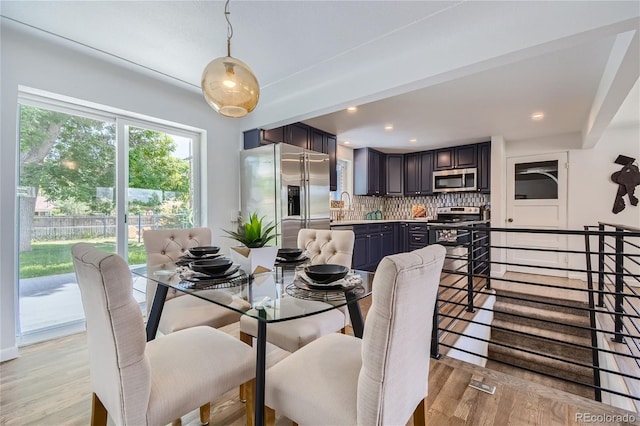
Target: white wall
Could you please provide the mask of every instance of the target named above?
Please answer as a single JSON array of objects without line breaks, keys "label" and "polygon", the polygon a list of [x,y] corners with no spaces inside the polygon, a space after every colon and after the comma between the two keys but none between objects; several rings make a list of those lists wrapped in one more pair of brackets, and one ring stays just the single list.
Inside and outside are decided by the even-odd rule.
[{"label": "white wall", "polygon": [[[594,148],[586,150],[569,150],[569,167],[569,228],[577,229],[586,224],[595,224],[599,221],[630,226],[640,227],[640,206],[631,206],[628,197],[624,197],[626,208],[618,214],[613,214],[612,209],[618,185],[611,180],[610,175],[619,170],[623,167],[613,162],[619,154],[635,158],[640,162],[640,127],[630,127],[607,129],[599,142]],[[640,195],[640,189],[636,189],[636,196]]]},{"label": "white wall", "polygon": [[[567,229],[582,230],[584,225],[596,225],[600,222],[619,224],[627,226],[640,227],[640,206],[632,207],[625,196],[626,209],[618,214],[612,214],[612,207],[617,189],[617,185],[611,181],[610,177],[613,172],[620,170],[621,166],[614,163],[616,157],[620,154],[640,160],[640,128],[636,125],[623,127],[611,127],[606,130],[597,145],[591,149],[577,149],[580,142],[580,134],[558,135],[546,138],[526,140],[506,143],[506,158],[524,155],[542,154],[563,151],[568,152],[569,168],[568,172]],[[569,255],[569,268],[585,269],[585,260],[583,255]],[[584,250],[584,239],[580,237],[568,237],[568,250]],[[580,273],[569,273],[571,278],[584,278]],[[636,189],[636,195],[640,192]]]},{"label": "white wall", "polygon": [[[26,32],[15,24],[1,20],[1,114],[0,129],[2,152],[0,159],[0,334],[0,361],[17,355],[15,344],[15,306],[17,294],[17,267],[15,213],[16,209],[15,194],[17,155],[17,98],[19,85],[25,86],[190,126],[204,130],[206,135],[205,162],[203,181],[207,203],[204,224],[212,229],[215,243],[224,247],[229,245],[228,240],[221,237],[221,228],[231,228],[231,219],[238,208],[238,165],[241,140],[238,121],[218,117],[195,90],[186,90],[139,72],[103,61],[93,53],[74,46],[56,44],[30,31]],[[202,70],[193,70],[199,74]]]}]

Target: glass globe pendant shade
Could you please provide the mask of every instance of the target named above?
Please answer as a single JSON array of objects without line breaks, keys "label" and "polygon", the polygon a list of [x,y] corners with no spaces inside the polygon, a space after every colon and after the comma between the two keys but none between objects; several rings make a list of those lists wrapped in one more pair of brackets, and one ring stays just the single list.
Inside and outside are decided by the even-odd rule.
[{"label": "glass globe pendant shade", "polygon": [[203,94],[208,103],[215,111],[224,116],[237,118],[245,116],[255,109],[258,103],[260,91],[257,79],[249,67],[243,62],[230,56],[218,58],[210,62],[203,71],[201,83]]}]

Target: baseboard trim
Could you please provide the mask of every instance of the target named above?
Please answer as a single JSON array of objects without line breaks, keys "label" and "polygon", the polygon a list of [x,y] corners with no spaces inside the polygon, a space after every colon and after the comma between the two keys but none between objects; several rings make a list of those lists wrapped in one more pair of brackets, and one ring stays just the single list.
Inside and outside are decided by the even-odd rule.
[{"label": "baseboard trim", "polygon": [[0,351],[0,362],[2,362],[17,358],[19,355],[19,351],[17,346],[12,346],[14,347],[5,348],[1,350]]}]

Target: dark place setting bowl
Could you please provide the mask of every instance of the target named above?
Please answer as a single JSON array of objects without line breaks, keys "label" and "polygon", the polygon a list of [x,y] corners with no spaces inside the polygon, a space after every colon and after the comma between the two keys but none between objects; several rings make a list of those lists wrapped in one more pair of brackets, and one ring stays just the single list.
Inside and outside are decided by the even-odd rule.
[{"label": "dark place setting bowl", "polygon": [[215,254],[219,252],[220,248],[221,247],[213,246],[199,246],[197,247],[193,247],[189,249],[189,252],[192,256],[197,257],[201,257],[210,254]]},{"label": "dark place setting bowl", "polygon": [[225,258],[217,258],[213,259],[195,260],[188,265],[193,271],[202,273],[212,275],[222,274],[232,266],[233,262],[231,259]]},{"label": "dark place setting bowl", "polygon": [[349,273],[349,268],[342,265],[334,264],[319,264],[317,265],[311,265],[306,267],[304,271],[308,278],[316,283],[325,284],[339,280],[345,277]]},{"label": "dark place setting bowl", "polygon": [[282,248],[278,250],[278,252],[277,256],[285,259],[288,260],[296,259],[301,256],[302,252],[302,249],[294,248]]}]

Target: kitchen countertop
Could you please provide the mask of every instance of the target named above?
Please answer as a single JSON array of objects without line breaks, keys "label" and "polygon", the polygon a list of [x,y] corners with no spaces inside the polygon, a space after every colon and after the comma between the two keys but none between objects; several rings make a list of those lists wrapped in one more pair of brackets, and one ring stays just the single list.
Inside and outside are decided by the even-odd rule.
[{"label": "kitchen countertop", "polygon": [[[387,219],[375,220],[353,220],[337,221],[331,222],[330,227],[339,226],[345,226],[363,224],[370,224],[393,223],[422,223],[434,225],[443,225],[440,223],[434,223],[434,220],[420,219],[393,219],[385,220]],[[471,225],[489,223],[491,220],[481,220],[479,221],[469,221],[449,223],[445,225],[454,227],[457,226],[467,226]]]}]

